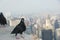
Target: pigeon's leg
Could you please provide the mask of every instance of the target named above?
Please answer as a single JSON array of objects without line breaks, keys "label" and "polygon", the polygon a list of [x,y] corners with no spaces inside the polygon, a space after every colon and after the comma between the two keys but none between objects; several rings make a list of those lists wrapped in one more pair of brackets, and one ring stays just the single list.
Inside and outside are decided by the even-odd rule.
[{"label": "pigeon's leg", "polygon": [[24,39],[24,36],[22,34],[21,37],[22,38]]},{"label": "pigeon's leg", "polygon": [[18,34],[17,33],[16,39],[20,39],[20,35]]},{"label": "pigeon's leg", "polygon": [[24,36],[23,35],[25,34],[21,34],[21,38],[25,39],[24,38]]},{"label": "pigeon's leg", "polygon": [[14,35],[17,36],[17,33]]}]

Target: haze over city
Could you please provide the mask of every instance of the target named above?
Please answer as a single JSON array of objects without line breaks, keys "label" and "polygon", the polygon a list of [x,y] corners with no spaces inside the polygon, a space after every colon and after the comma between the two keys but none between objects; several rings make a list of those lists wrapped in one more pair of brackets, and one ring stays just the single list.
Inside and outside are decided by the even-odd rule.
[{"label": "haze over city", "polygon": [[[0,0],[0,12],[3,12],[5,14],[6,12],[7,14],[11,13],[11,15],[15,16],[24,15],[29,15],[27,16],[31,15],[33,16],[34,15],[38,15],[42,16],[40,15],[52,14],[53,15],[60,14],[60,0]],[[8,12],[9,13],[7,13],[7,12]]]}]

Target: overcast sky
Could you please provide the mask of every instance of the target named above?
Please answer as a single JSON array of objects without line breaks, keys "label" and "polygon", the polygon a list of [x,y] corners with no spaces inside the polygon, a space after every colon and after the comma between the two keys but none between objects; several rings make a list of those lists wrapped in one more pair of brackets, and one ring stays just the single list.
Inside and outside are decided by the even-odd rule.
[{"label": "overcast sky", "polygon": [[0,12],[2,12],[6,13],[7,12],[8,13],[9,11],[12,15],[16,16],[17,15],[45,15],[49,13],[50,14],[59,14],[60,12],[60,0],[0,0]]}]

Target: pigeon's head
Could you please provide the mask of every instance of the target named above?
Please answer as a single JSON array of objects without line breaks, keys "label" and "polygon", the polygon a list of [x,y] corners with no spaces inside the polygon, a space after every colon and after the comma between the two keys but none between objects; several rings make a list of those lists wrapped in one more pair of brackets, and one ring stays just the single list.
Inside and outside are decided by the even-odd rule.
[{"label": "pigeon's head", "polygon": [[0,16],[1,15],[4,13],[0,12]]},{"label": "pigeon's head", "polygon": [[0,12],[0,16],[3,16],[3,14],[4,13]]},{"label": "pigeon's head", "polygon": [[24,18],[21,18],[21,21],[24,22]]}]

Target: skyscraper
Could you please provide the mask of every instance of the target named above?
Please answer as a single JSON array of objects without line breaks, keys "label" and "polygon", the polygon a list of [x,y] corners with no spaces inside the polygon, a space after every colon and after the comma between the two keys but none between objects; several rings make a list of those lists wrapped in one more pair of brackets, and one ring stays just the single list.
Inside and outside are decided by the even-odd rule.
[{"label": "skyscraper", "polygon": [[52,30],[42,30],[42,40],[53,40],[53,37]]}]

